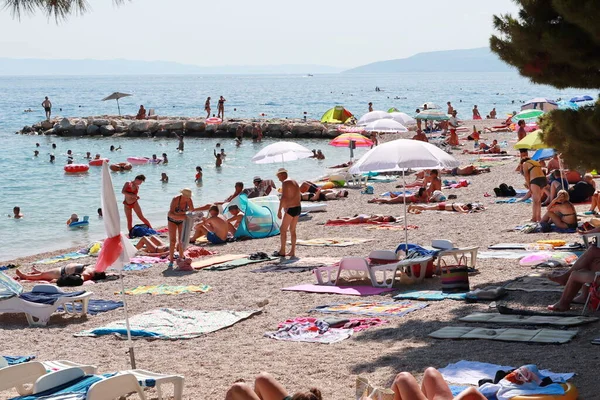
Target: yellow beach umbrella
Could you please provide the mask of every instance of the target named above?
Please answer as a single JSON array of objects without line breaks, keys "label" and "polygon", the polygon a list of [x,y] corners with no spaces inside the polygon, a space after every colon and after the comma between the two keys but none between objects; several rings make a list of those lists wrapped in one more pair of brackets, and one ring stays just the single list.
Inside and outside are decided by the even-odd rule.
[{"label": "yellow beach umbrella", "polygon": [[541,140],[540,133],[542,133],[541,128],[530,133],[524,138],[515,144],[513,148],[518,149],[536,150],[550,147]]}]

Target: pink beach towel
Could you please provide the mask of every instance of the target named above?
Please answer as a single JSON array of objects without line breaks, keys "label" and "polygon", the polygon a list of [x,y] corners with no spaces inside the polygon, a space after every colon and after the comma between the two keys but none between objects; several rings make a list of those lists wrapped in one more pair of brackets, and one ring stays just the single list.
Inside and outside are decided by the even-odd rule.
[{"label": "pink beach towel", "polygon": [[303,284],[281,289],[287,291],[297,291],[315,293],[341,294],[345,295],[364,296],[380,295],[387,292],[396,290],[392,288],[377,288],[370,286],[333,286],[309,284]]}]

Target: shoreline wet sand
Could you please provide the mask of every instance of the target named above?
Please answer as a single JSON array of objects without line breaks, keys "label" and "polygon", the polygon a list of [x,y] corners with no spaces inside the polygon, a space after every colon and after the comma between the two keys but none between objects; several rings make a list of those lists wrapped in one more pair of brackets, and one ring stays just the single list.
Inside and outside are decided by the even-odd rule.
[{"label": "shoreline wet sand", "polygon": [[[264,332],[277,329],[277,324],[291,318],[310,315],[307,311],[319,305],[355,301],[387,301],[392,295],[360,297],[280,291],[284,287],[316,281],[312,273],[251,273],[261,265],[251,265],[227,271],[166,272],[166,263],[159,263],[146,270],[125,273],[125,286],[165,284],[177,285],[208,284],[213,288],[208,293],[158,296],[143,295],[127,297],[130,316],[161,307],[209,310],[249,310],[258,308],[268,301],[261,313],[231,327],[191,340],[165,341],[136,340],[135,347],[138,369],[185,375],[184,399],[224,398],[227,388],[241,377],[248,383],[261,371],[271,372],[291,393],[319,386],[325,399],[353,399],[356,375],[367,376],[375,385],[389,387],[397,372],[408,371],[419,375],[428,366],[441,368],[452,362],[467,360],[517,366],[532,363],[555,372],[576,372],[574,382],[583,400],[597,396],[597,371],[589,366],[595,347],[589,343],[598,335],[597,323],[578,327],[579,333],[569,344],[546,345],[480,340],[440,340],[429,338],[428,334],[445,326],[465,326],[457,319],[474,312],[492,311],[487,302],[473,304],[448,300],[429,303],[428,307],[401,317],[384,318],[390,323],[352,335],[350,339],[330,345],[277,341],[263,337]],[[493,188],[504,182],[517,188],[523,188],[523,178],[515,172],[516,159],[492,166],[490,173],[467,177],[471,184],[465,188],[445,190],[445,194],[456,194],[458,202],[480,202],[488,208],[484,212],[469,214],[434,211],[408,215],[407,223],[419,227],[409,231],[409,242],[426,245],[439,238],[449,239],[459,246],[479,245],[482,250],[495,243],[530,243],[542,239],[563,239],[569,242],[582,241],[577,234],[526,234],[509,230],[530,220],[531,204],[493,204]],[[128,369],[127,342],[108,336],[96,338],[73,337],[74,333],[124,318],[121,309],[76,320],[55,313],[46,328],[28,328],[23,314],[0,314],[0,329],[3,339],[3,355],[35,354],[38,360],[64,359],[97,365],[102,373]],[[328,202],[327,212],[313,213],[310,219],[298,224],[298,238],[339,237],[365,238],[373,241],[348,247],[297,247],[298,257],[325,257],[366,256],[373,249],[394,249],[404,241],[404,231],[369,230],[362,226],[322,226],[327,219],[364,213],[402,216],[402,205],[379,205],[366,202],[375,196],[362,194],[359,189],[350,189],[348,199]],[[519,265],[516,260],[478,259],[478,273],[470,276],[471,287],[496,286],[535,271]],[[543,311],[558,300],[559,293],[511,292],[504,300],[510,307]],[[221,254],[248,254],[259,251],[270,253],[278,248],[279,236],[266,239],[235,242],[206,248]],[[93,298],[119,300],[120,282],[109,281],[83,287],[94,292]],[[440,289],[440,279],[433,278],[416,285],[397,285],[397,291]],[[509,141],[508,153],[516,153],[511,147],[517,135],[513,133],[483,134],[485,143],[495,138]],[[391,183],[373,183],[376,194],[394,190],[401,180]],[[13,260],[27,270],[33,261],[50,255],[46,254]],[[453,152],[463,165],[472,162],[477,156]],[[490,121],[465,121],[466,127],[492,125]],[[2,392],[0,398],[14,397],[16,392]],[[95,263],[92,257],[75,260],[84,263]],[[577,211],[586,211],[589,205],[576,205]],[[473,327],[495,327],[491,324],[472,324]],[[41,269],[65,265],[59,264],[37,266]],[[471,150],[473,142],[463,142],[465,149]],[[581,314],[581,306],[575,306],[574,311]],[[34,283],[24,283],[27,291]],[[395,135],[386,136],[384,140],[391,140]]]}]

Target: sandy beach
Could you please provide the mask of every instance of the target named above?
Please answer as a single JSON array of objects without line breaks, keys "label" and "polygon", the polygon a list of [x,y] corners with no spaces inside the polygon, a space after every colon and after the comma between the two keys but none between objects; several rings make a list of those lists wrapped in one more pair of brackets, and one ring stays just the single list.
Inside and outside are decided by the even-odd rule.
[{"label": "sandy beach", "polygon": [[[164,341],[136,340],[135,345],[138,369],[185,375],[184,399],[222,399],[231,384],[242,377],[248,383],[261,371],[269,371],[292,393],[312,387],[321,388],[324,399],[343,400],[354,398],[355,379],[358,375],[368,377],[375,385],[389,387],[397,372],[408,371],[418,375],[429,366],[440,368],[450,363],[465,360],[517,366],[531,363],[556,372],[576,372],[574,382],[582,399],[597,398],[597,369],[592,366],[596,357],[590,341],[598,336],[597,323],[578,327],[579,332],[571,343],[559,345],[530,344],[484,340],[441,340],[429,338],[428,334],[445,326],[465,326],[457,318],[476,312],[491,311],[489,303],[469,303],[448,300],[429,303],[428,307],[401,317],[386,318],[390,323],[354,334],[350,339],[330,345],[278,341],[263,337],[266,331],[276,330],[279,323],[291,318],[310,315],[307,311],[319,305],[362,300],[391,300],[391,294],[361,298],[350,296],[280,291],[284,287],[317,281],[312,273],[252,273],[261,264],[250,265],[228,271],[166,272],[166,263],[159,263],[146,270],[125,273],[125,287],[160,284],[181,285],[208,284],[213,289],[203,294],[128,296],[129,314],[133,315],[161,307],[203,310],[251,310],[263,307],[261,313],[227,328],[192,340]],[[456,194],[458,203],[477,202],[487,206],[487,211],[472,214],[432,211],[408,215],[407,223],[419,227],[409,231],[409,242],[429,246],[433,239],[449,239],[459,246],[479,246],[483,250],[495,243],[531,243],[541,239],[565,239],[568,243],[582,241],[578,235],[552,233],[526,234],[509,230],[531,219],[531,204],[494,204],[493,188],[504,182],[517,188],[523,188],[524,178],[515,171],[516,159],[493,165],[490,173],[465,177],[471,183],[468,187],[445,190],[445,195]],[[75,333],[124,318],[123,308],[77,320],[56,313],[45,328],[29,328],[23,314],[0,314],[1,355],[35,355],[38,360],[66,359],[98,366],[101,373],[128,369],[127,342],[108,336],[93,338],[73,337]],[[402,216],[402,205],[367,204],[373,195],[361,194],[359,189],[351,189],[347,199],[328,202],[328,212],[312,213],[311,218],[298,224],[298,238],[365,238],[373,241],[348,247],[297,247],[298,257],[322,257],[367,256],[372,249],[394,249],[404,241],[404,231],[369,230],[362,226],[322,226],[327,219],[364,213]],[[470,275],[470,287],[499,286],[513,279],[533,272],[530,267],[519,266],[518,260],[478,259],[478,273]],[[559,299],[559,293],[531,293],[515,291],[502,300],[511,307],[542,311]],[[242,241],[207,248],[220,254],[249,254],[259,251],[270,253],[277,249],[280,240],[277,236],[266,239]],[[94,292],[93,298],[119,301],[120,282],[109,281],[83,287]],[[495,139],[509,142],[508,153],[514,154],[515,133],[484,134],[482,140],[488,143]],[[65,251],[8,261],[28,271],[33,261]],[[440,281],[437,277],[409,287],[415,290],[440,289]],[[400,179],[392,183],[373,184],[376,194],[394,190]],[[468,128],[496,125],[499,120],[463,121]],[[478,155],[462,155],[462,149],[452,152],[463,165],[472,163]],[[1,392],[0,399],[15,397],[17,392]],[[82,263],[95,263],[92,257],[75,260]],[[587,210],[590,205],[576,205],[578,213]],[[65,265],[65,263],[37,266],[41,269]],[[396,291],[405,291],[409,286],[397,284]],[[463,141],[465,149],[472,150],[472,142]],[[25,281],[25,290],[35,285]],[[581,313],[581,306],[575,306],[575,312]],[[473,327],[491,327],[480,323]],[[396,138],[389,134],[384,141]],[[7,272],[14,277],[14,269]]]}]

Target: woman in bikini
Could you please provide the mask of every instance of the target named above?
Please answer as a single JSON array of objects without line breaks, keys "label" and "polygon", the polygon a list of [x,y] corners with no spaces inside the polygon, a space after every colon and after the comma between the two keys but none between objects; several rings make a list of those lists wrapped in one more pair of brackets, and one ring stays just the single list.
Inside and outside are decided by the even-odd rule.
[{"label": "woman in bikini", "polygon": [[211,117],[210,116],[211,109],[210,104],[211,97],[208,97],[205,103],[205,107],[204,108],[207,113],[206,119],[207,118]]},{"label": "woman in bikini", "polygon": [[563,229],[576,229],[578,225],[577,213],[575,208],[569,200],[569,193],[564,190],[559,190],[557,196],[548,206],[547,211],[542,218],[540,222],[543,230],[546,228],[549,231],[552,223],[557,227]]},{"label": "woman in bikini", "polygon": [[[521,158],[521,171],[525,178],[525,186],[529,189],[532,202],[532,222],[540,222],[542,218],[541,213],[541,201],[544,188],[547,186],[547,179],[540,165],[537,161],[531,160],[529,157]],[[521,201],[525,200],[530,196],[525,196]]]},{"label": "woman in bikini", "polygon": [[224,102],[227,100],[222,96],[221,95],[218,101],[218,110],[217,117],[224,119]]},{"label": "woman in bikini", "polygon": [[375,198],[368,201],[368,203],[390,204],[411,203],[428,203],[428,196],[425,188],[421,187],[417,193],[408,196],[400,194],[401,195],[397,195],[393,193],[390,193],[390,198]]},{"label": "woman in bikini", "polygon": [[461,213],[468,213],[482,210],[484,209],[482,206],[471,203],[464,204],[460,203],[453,203],[441,202],[436,204],[430,205],[410,205],[407,212],[415,213],[419,213],[422,211],[430,210],[445,211],[451,211]]},{"label": "woman in bikini", "polygon": [[169,250],[169,246],[165,245],[157,236],[143,236],[138,242],[136,248],[144,253],[144,255],[151,256],[159,257],[168,254]]},{"label": "woman in bikini", "polygon": [[319,188],[314,192],[310,192],[301,193],[301,201],[322,201],[335,200],[344,197],[348,197],[348,190],[343,190],[337,191],[329,189],[322,190]]},{"label": "woman in bikini", "polygon": [[183,249],[181,241],[182,233],[183,223],[187,217],[187,213],[191,211],[198,211],[205,208],[201,207],[197,209],[194,208],[192,200],[192,192],[190,188],[185,188],[180,191],[181,194],[173,198],[171,202],[167,218],[168,222],[169,244],[169,267],[173,267],[174,257],[174,253],[176,248],[182,258],[183,254]]},{"label": "woman in bikini", "polygon": [[62,277],[73,275],[80,275],[83,281],[92,280],[101,280],[106,278],[106,274],[102,272],[103,273],[95,272],[95,266],[72,263],[61,267],[56,267],[49,270],[43,271],[38,270],[36,267],[32,267],[32,272],[28,274],[22,272],[18,269],[15,270],[15,274],[22,280],[37,281],[56,282]]},{"label": "woman in bikini", "polygon": [[128,231],[131,231],[133,226],[132,219],[132,211],[135,211],[136,214],[141,221],[150,228],[152,228],[151,224],[144,216],[138,201],[140,197],[138,195],[139,187],[146,179],[144,175],[137,175],[133,181],[125,183],[122,189],[122,193],[125,197],[123,202],[125,214],[127,219],[127,223]]},{"label": "woman in bikini", "polygon": [[376,215],[359,214],[352,217],[345,217],[334,219],[329,220],[325,223],[330,224],[350,224],[373,223],[385,223],[396,222],[396,218],[392,216]]}]

